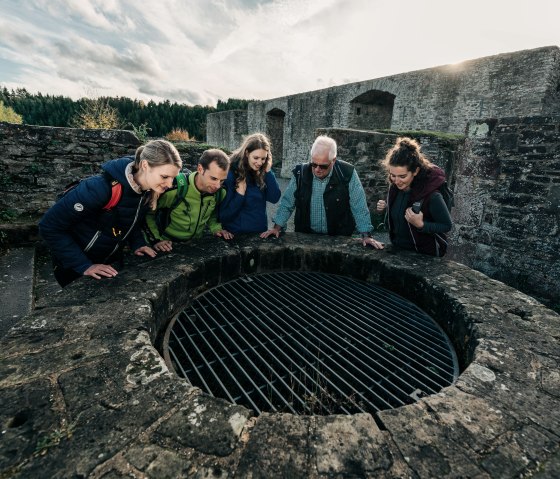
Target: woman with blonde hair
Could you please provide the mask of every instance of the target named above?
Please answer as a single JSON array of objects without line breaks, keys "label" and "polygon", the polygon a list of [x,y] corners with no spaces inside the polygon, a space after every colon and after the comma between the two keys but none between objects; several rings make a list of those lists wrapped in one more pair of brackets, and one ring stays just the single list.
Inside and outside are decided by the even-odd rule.
[{"label": "woman with blonde hair", "polygon": [[53,257],[55,279],[63,287],[81,276],[89,276],[95,279],[117,276],[118,272],[113,265],[122,258],[122,250],[126,243],[136,255],[154,257],[157,253],[145,243],[140,226],[148,209],[156,207],[158,197],[168,189],[183,164],[175,146],[164,140],[153,140],[137,149],[134,157],[126,157],[108,161],[102,165],[102,173],[85,179],[64,194],[45,214],[39,224],[40,233],[50,249]]},{"label": "woman with blonde hair", "polygon": [[434,256],[444,256],[448,246],[446,233],[452,229],[452,222],[449,211],[439,189],[446,182],[445,173],[439,167],[429,161],[423,154],[418,141],[405,137],[399,137],[380,164],[388,171],[390,185],[386,200],[378,200],[377,211],[382,212],[387,209],[386,217],[392,244],[398,247]]},{"label": "woman with blonde hair", "polygon": [[272,170],[272,158],[270,141],[263,133],[256,133],[246,137],[241,146],[233,152],[230,158],[230,169],[224,185],[227,192],[225,199],[220,206],[220,220],[224,228],[233,233],[262,233],[268,229],[268,220],[266,212],[266,202],[276,203],[280,200],[281,193],[278,183]]}]

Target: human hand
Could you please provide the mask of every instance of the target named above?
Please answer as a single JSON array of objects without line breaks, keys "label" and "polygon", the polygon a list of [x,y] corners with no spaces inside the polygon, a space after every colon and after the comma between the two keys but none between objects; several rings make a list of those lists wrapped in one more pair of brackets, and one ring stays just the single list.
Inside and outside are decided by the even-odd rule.
[{"label": "human hand", "polygon": [[376,205],[376,209],[378,213],[380,213],[384,211],[386,207],[386,202],[383,200],[379,200]]},{"label": "human hand", "polygon": [[246,180],[244,179],[237,184],[236,191],[239,194],[244,196],[246,192],[247,186]]},{"label": "human hand", "polygon": [[224,238],[225,240],[229,240],[233,238],[234,236],[232,233],[224,229],[218,231],[215,233],[215,236]]},{"label": "human hand", "polygon": [[83,276],[89,276],[93,278],[98,280],[104,277],[114,277],[119,273],[111,265],[101,264],[94,264],[84,271]]},{"label": "human hand", "polygon": [[265,165],[265,172],[267,173],[271,171],[272,167],[272,158],[270,154],[269,155],[268,153],[267,158]]},{"label": "human hand", "polygon": [[156,251],[169,252],[172,250],[172,241],[168,240],[163,240],[154,244],[154,248]]},{"label": "human hand", "polygon": [[370,237],[364,237],[362,240],[362,245],[366,247],[367,246],[373,247],[375,249],[384,249],[384,243],[381,242]]},{"label": "human hand", "polygon": [[142,246],[134,251],[135,256],[136,255],[141,256],[147,255],[153,258],[157,255],[156,251],[150,247],[148,246]]},{"label": "human hand", "polygon": [[418,214],[413,212],[411,207],[410,207],[406,209],[405,214],[405,218],[407,222],[419,229],[422,229],[424,225],[423,216],[423,214],[421,210]]},{"label": "human hand", "polygon": [[264,239],[269,237],[273,235],[277,238],[280,236],[281,231],[281,227],[278,225],[274,225],[274,227],[260,234],[259,236]]}]

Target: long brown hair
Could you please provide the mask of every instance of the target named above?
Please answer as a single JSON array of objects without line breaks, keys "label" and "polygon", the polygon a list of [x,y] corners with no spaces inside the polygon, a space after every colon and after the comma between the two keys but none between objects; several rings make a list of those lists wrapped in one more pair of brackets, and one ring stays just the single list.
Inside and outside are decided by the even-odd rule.
[{"label": "long brown hair", "polygon": [[[265,183],[264,179],[266,172],[266,166],[269,161],[272,162],[271,145],[269,138],[265,135],[261,133],[255,133],[246,137],[240,147],[231,154],[230,161],[232,165],[235,163],[235,186],[237,187],[239,183],[247,178],[248,174],[252,175],[256,183],[261,190],[265,188]],[[249,153],[261,148],[267,152],[267,157],[261,168],[256,172],[249,167],[248,160]]]}]

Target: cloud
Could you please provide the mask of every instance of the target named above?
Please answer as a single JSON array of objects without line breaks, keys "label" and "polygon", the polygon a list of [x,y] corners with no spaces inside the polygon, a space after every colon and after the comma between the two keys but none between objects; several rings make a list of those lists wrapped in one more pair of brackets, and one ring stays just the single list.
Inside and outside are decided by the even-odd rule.
[{"label": "cloud", "polygon": [[[513,4],[505,0],[472,0],[460,10],[450,9],[445,0],[216,0],[196,1],[162,0],[155,2],[131,0],[1,0],[3,14],[0,23],[0,82],[5,85],[16,85],[45,93],[81,96],[87,88],[93,88],[101,94],[159,101],[166,99],[195,104],[213,104],[228,97],[266,99],[339,84],[384,76],[497,53],[560,43],[560,34],[555,24],[560,8],[555,0],[538,0],[532,4]],[[10,67],[2,68],[4,58]]]}]

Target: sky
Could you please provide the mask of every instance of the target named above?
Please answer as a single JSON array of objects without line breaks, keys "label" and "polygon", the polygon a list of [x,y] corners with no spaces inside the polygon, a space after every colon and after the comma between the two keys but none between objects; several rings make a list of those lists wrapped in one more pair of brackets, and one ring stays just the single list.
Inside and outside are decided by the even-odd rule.
[{"label": "sky", "polygon": [[360,81],[497,54],[560,44],[560,0],[546,0],[256,0],[0,0],[0,85],[9,89],[23,87],[30,92],[73,97],[123,96],[146,101],[150,100],[215,106],[217,101],[229,98],[269,99],[356,81]]}]

